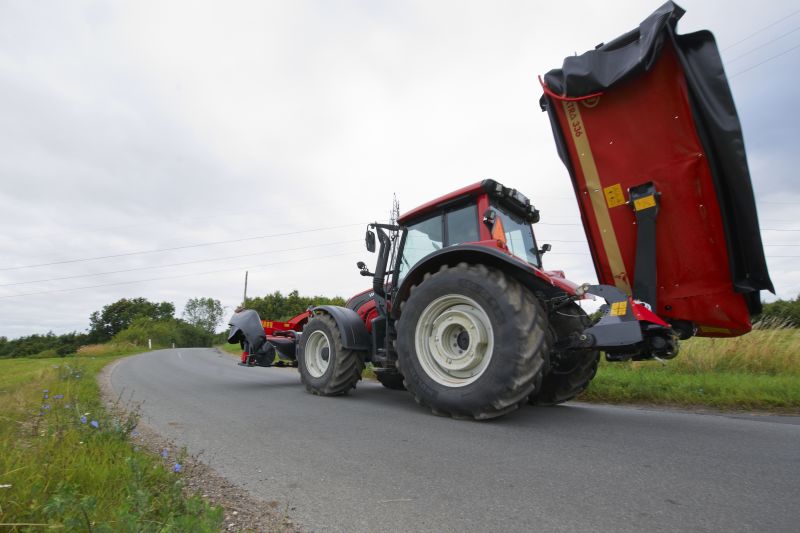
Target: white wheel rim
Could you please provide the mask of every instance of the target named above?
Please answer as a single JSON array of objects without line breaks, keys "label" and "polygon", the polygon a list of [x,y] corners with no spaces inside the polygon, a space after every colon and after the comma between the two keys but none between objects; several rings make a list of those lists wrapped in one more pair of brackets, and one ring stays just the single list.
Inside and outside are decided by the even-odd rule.
[{"label": "white wheel rim", "polygon": [[488,315],[477,302],[463,295],[451,294],[436,299],[423,310],[415,329],[415,346],[418,359],[425,373],[436,382],[449,387],[462,387],[474,382],[483,374],[491,361],[493,350],[493,331]]},{"label": "white wheel rim", "polygon": [[318,378],[322,376],[328,368],[330,363],[331,345],[327,336],[322,330],[318,330],[311,333],[307,339],[304,351],[304,355],[306,367],[311,376]]}]

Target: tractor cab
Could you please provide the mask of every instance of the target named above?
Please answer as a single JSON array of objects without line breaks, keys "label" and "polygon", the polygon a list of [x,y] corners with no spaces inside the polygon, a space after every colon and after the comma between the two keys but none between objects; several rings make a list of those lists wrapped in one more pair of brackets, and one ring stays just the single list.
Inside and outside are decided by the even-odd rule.
[{"label": "tractor cab", "polygon": [[430,255],[451,246],[469,243],[496,248],[535,268],[541,268],[541,251],[537,246],[531,224],[539,221],[539,213],[525,196],[492,180],[484,180],[428,203],[402,216],[398,222],[408,229],[396,269],[397,275],[395,285],[399,285],[412,267]]}]

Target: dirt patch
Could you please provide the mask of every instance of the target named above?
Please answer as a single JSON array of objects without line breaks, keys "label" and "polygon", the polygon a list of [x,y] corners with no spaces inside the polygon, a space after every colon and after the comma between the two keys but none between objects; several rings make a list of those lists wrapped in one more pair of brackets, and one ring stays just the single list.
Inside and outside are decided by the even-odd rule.
[{"label": "dirt patch", "polygon": [[[288,504],[258,499],[219,474],[212,468],[202,462],[200,458],[192,455],[181,455],[181,450],[172,441],[161,436],[140,420],[131,438],[134,445],[158,455],[167,456],[164,460],[165,464],[170,467],[174,464],[174,458],[180,456],[182,475],[185,485],[184,489],[187,494],[197,494],[207,501],[224,509],[223,531],[249,531],[285,533],[304,531],[288,517],[291,510]],[[124,403],[111,387],[111,376],[115,367],[121,359],[104,368],[97,376],[102,398],[108,409],[121,416],[138,410],[138,406]]]}]

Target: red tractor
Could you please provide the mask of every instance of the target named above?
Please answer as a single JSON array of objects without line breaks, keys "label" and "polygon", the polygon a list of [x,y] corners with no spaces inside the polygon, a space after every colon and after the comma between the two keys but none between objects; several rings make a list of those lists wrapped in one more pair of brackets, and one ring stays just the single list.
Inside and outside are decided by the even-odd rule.
[{"label": "red tractor", "polygon": [[[541,105],[550,117],[558,150],[571,176],[600,285],[576,285],[559,271],[544,270],[542,260],[550,245],[538,246],[532,227],[541,216],[525,195],[489,179],[452,192],[404,214],[393,224],[369,224],[365,247],[378,255],[374,273],[359,261],[361,275],[372,277],[372,289],[350,298],[345,307],[318,306],[284,323],[262,321],[254,310],[244,310],[232,316],[229,341],[244,346],[242,364],[253,366],[297,365],[304,386],[315,395],[342,395],[356,386],[366,363],[371,363],[380,382],[389,388],[406,389],[436,414],[479,419],[498,417],[526,403],[557,404],[573,398],[586,389],[596,372],[601,351],[609,361],[667,359],[677,356],[678,340],[693,336],[736,336],[750,331],[750,315],[760,310],[759,290],[773,290],[766,267],[739,122],[712,35],[706,32],[678,36],[674,28],[683,11],[669,1],[631,32],[582,55],[566,58],[563,67],[545,75]],[[603,316],[594,325],[576,302],[590,294],[606,299]]]}]

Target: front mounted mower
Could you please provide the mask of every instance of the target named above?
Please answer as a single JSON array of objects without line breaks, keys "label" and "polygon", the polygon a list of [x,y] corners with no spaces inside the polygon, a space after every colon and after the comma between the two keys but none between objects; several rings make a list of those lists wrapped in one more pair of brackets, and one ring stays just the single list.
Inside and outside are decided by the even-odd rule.
[{"label": "front mounted mower", "polygon": [[[369,224],[366,240],[367,249],[378,254],[374,273],[359,262],[361,275],[372,277],[372,288],[351,298],[344,307],[317,306],[283,323],[262,321],[252,309],[233,315],[229,341],[244,346],[242,363],[251,366],[297,365],[305,388],[317,395],[341,395],[355,387],[366,363],[371,363],[379,380],[388,388],[405,389],[436,414],[478,419],[496,418],[526,403],[555,404],[570,400],[585,390],[596,373],[600,352],[610,361],[668,359],[677,355],[679,337],[740,335],[750,330],[750,314],[759,311],[759,290],[773,290],[765,266],[752,191],[737,118],[712,37],[708,32],[680,36],[674,28],[683,11],[669,1],[630,33],[580,56],[567,58],[563,67],[544,76],[541,105],[550,118],[558,150],[571,176],[599,283],[576,285],[558,271],[544,270],[541,258],[551,247],[537,244],[532,227],[541,216],[526,196],[493,180],[483,180],[422,205],[398,218],[397,224]],[[577,302],[591,294],[606,300],[602,317],[593,325]]]}]

